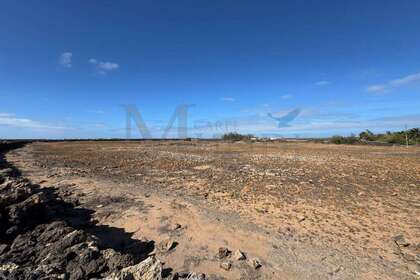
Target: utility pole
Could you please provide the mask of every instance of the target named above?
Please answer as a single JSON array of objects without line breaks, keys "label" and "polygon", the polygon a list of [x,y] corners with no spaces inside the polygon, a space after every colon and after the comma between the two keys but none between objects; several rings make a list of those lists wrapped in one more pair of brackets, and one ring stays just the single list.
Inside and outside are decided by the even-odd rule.
[{"label": "utility pole", "polygon": [[408,148],[408,140],[407,129],[407,125],[405,125],[405,132],[406,144],[406,148]]}]

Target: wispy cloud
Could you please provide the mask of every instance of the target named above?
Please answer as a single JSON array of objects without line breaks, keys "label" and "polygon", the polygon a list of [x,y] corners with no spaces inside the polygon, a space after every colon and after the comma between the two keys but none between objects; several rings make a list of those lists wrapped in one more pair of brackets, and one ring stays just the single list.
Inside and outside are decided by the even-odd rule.
[{"label": "wispy cloud", "polygon": [[330,85],[331,83],[330,81],[322,80],[323,81],[318,81],[314,84],[317,86],[323,86]]},{"label": "wispy cloud", "polygon": [[387,86],[383,84],[375,84],[377,85],[372,85],[367,87],[366,90],[366,91],[374,93],[375,92],[382,92],[387,90]]},{"label": "wispy cloud", "polygon": [[414,74],[413,74],[406,76],[402,78],[396,79],[391,81],[390,84],[394,86],[400,86],[420,81],[420,73],[416,73]]},{"label": "wispy cloud", "polygon": [[103,74],[104,75],[108,73],[109,72],[114,71],[120,68],[120,65],[116,63],[112,62],[108,62],[100,61],[94,58],[92,58],[88,60],[90,64],[94,65],[95,69],[99,74]]},{"label": "wispy cloud", "polygon": [[0,118],[14,117],[15,115],[14,114],[6,113],[1,113],[0,111]]},{"label": "wispy cloud", "polygon": [[293,98],[293,95],[289,94],[284,94],[286,95],[282,95],[281,98],[282,99],[286,100],[289,99]]},{"label": "wispy cloud", "polygon": [[229,97],[221,97],[220,100],[226,102],[234,102],[235,100],[235,98]]},{"label": "wispy cloud", "polygon": [[420,71],[419,73],[415,73],[401,78],[396,79],[380,84],[371,85],[366,88],[366,91],[371,93],[375,93],[386,92],[398,87],[404,86],[415,83],[420,82]]},{"label": "wispy cloud", "polygon": [[69,127],[63,126],[55,125],[44,123],[26,118],[22,118],[18,117],[14,114],[6,113],[0,113],[0,125],[4,125],[19,128],[40,129],[58,129],[62,130],[65,129],[69,129]]},{"label": "wispy cloud", "polygon": [[61,54],[58,61],[59,65],[66,68],[71,68],[72,66],[72,53],[70,52],[65,52]]}]

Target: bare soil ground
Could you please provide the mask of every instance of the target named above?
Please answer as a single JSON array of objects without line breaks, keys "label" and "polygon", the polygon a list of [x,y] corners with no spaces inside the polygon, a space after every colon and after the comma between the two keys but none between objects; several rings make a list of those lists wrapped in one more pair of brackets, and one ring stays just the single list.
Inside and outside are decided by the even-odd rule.
[{"label": "bare soil ground", "polygon": [[[209,279],[417,279],[420,271],[420,148],[330,145],[309,143],[251,143],[159,141],[123,142],[76,142],[34,143],[9,153],[7,157],[26,177],[41,185],[55,186],[78,194],[84,207],[95,210],[95,218],[102,224],[123,229],[137,239],[156,241],[156,256],[176,271],[185,270],[205,273]],[[219,247],[226,247],[233,251],[239,249],[246,254],[247,260],[239,261],[231,257],[232,266],[228,271],[220,267],[221,261],[216,257]],[[175,242],[172,250],[159,249],[167,240]],[[263,266],[255,270],[252,263],[257,258]]]}]

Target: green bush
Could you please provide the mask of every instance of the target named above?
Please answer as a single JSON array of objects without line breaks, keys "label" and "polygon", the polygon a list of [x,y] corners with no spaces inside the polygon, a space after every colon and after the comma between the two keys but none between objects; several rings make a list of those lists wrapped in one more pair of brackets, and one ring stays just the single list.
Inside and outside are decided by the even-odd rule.
[{"label": "green bush", "polygon": [[377,139],[377,135],[376,135],[372,132],[370,130],[366,130],[364,131],[359,134],[359,138],[362,140],[369,141],[376,141]]},{"label": "green bush", "polygon": [[222,136],[222,139],[225,140],[241,141],[242,140],[249,140],[254,137],[252,134],[248,134],[246,135],[240,134],[236,132],[229,132],[231,133],[227,133]]},{"label": "green bush", "polygon": [[409,145],[416,145],[420,143],[420,128],[413,128],[405,131],[401,131],[393,132],[388,131],[384,134],[376,134],[369,130],[366,130],[360,133],[359,132],[359,137],[355,137],[354,135],[347,137],[336,135],[331,137],[329,140],[330,143],[339,144],[353,144],[359,142],[379,142],[384,143],[405,145],[408,142]]},{"label": "green bush", "polygon": [[345,137],[343,136],[335,135],[330,138],[330,142],[334,144],[353,144],[357,142],[358,142],[359,139],[356,137],[352,135],[352,136]]}]

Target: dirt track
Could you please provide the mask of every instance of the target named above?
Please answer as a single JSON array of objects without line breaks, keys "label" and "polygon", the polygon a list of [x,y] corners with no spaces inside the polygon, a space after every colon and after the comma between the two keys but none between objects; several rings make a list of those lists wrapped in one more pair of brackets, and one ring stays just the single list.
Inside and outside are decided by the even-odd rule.
[{"label": "dirt track", "polygon": [[[103,224],[121,228],[133,233],[133,238],[163,241],[168,239],[176,241],[176,247],[168,252],[158,252],[158,256],[176,271],[183,270],[202,272],[216,279],[223,277],[227,279],[415,279],[416,257],[420,252],[420,148],[389,147],[343,146],[303,143],[268,144],[264,143],[168,142],[86,142],[35,143],[8,154],[7,158],[34,182],[64,188],[83,195],[81,204],[96,211],[96,218]],[[249,261],[234,261],[229,272],[220,268],[220,261],[215,256],[220,246],[244,251],[249,259],[258,258],[262,263],[262,268],[254,269]],[[406,242],[394,241],[396,235],[403,235]]]}]

